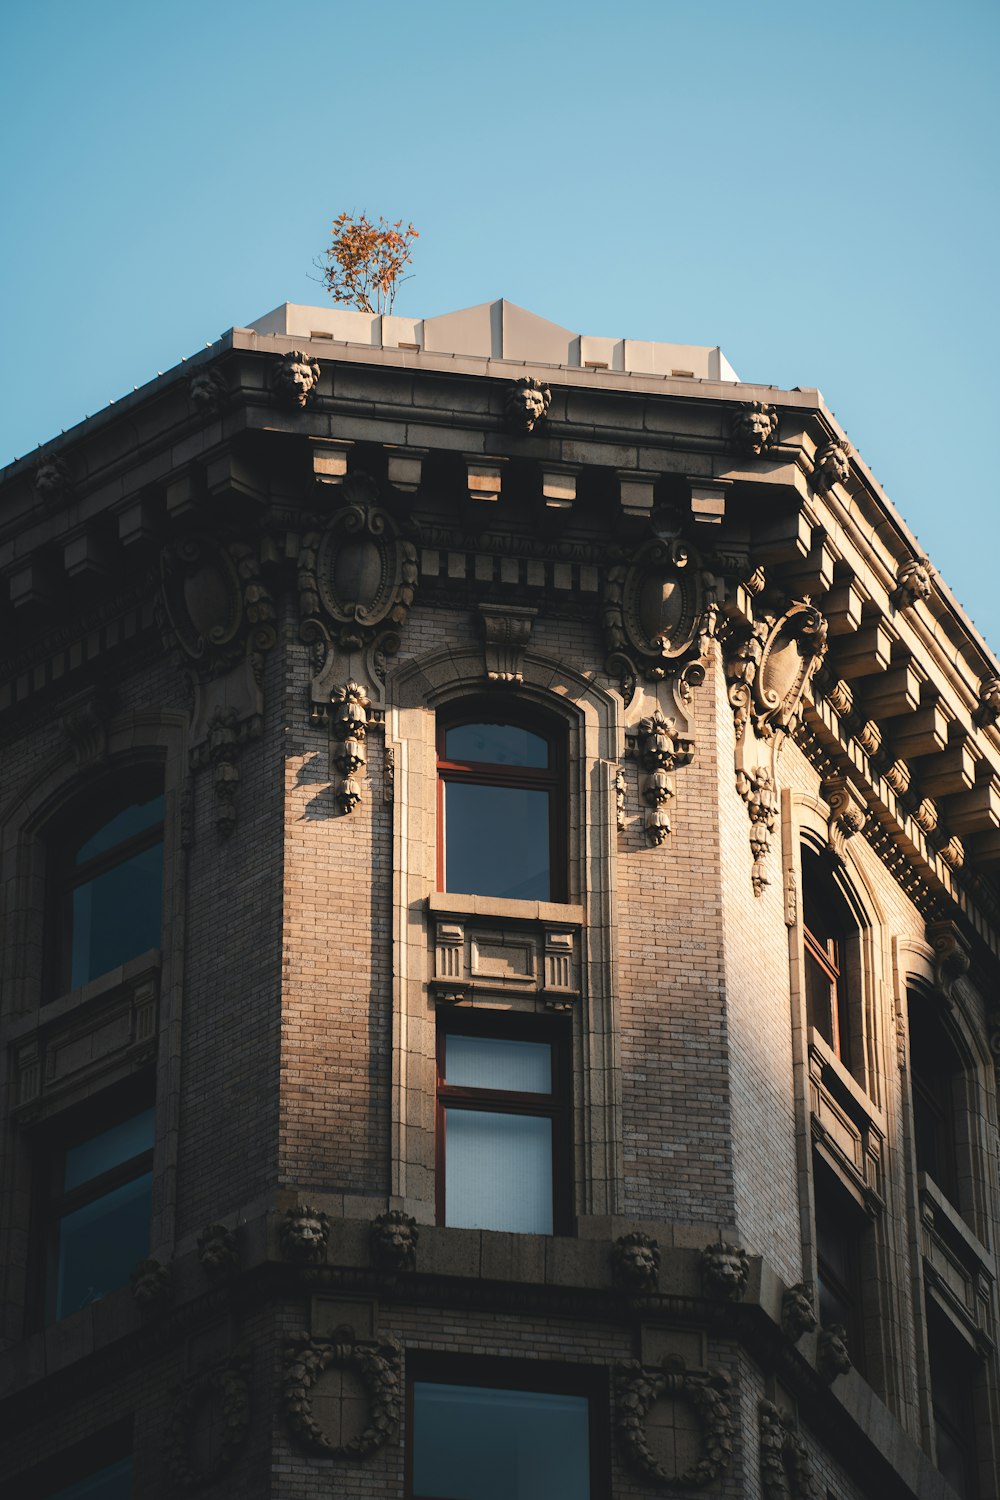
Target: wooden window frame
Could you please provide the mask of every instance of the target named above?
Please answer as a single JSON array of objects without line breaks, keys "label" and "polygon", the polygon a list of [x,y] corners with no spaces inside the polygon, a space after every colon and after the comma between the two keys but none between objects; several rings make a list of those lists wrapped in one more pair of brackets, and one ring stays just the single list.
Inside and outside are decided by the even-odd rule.
[{"label": "wooden window frame", "polygon": [[406,1434],[404,1473],[404,1500],[437,1500],[437,1497],[415,1493],[413,1488],[414,1384],[419,1383],[463,1385],[480,1388],[584,1396],[589,1406],[590,1500],[597,1500],[611,1492],[611,1444],[607,1417],[609,1397],[607,1370],[591,1365],[562,1364],[543,1360],[522,1361],[492,1356],[434,1353],[408,1349],[406,1363]]},{"label": "wooden window frame", "polygon": [[[436,732],[437,774],[436,819],[436,884],[438,891],[446,892],[444,800],[446,783],[455,783],[547,791],[549,795],[549,902],[568,901],[567,727],[552,716],[534,710],[530,705],[514,701],[499,706],[494,698],[463,699],[438,714]],[[482,761],[454,762],[446,756],[446,736],[452,729],[479,723],[515,726],[547,742],[549,764],[547,768],[521,767]],[[452,892],[452,894],[482,894],[474,892]]]},{"label": "wooden window frame", "polygon": [[[497,1012],[447,1011],[439,1008],[436,1047],[435,1176],[436,1223],[446,1226],[446,1196],[445,1189],[446,1133],[445,1111],[447,1107],[552,1119],[552,1188],[553,1236],[572,1232],[572,1092],[568,1024],[553,1018]],[[552,1087],[549,1094],[544,1094],[450,1085],[445,1080],[446,1043],[449,1035],[543,1042],[550,1046]]]},{"label": "wooden window frame", "polygon": [[[845,899],[838,891],[822,888],[833,880],[829,872],[823,869],[818,855],[810,849],[810,865],[802,864],[803,914],[802,925],[806,989],[805,998],[809,1023],[822,1036],[838,1059],[853,1074],[853,1043],[850,1002],[844,959],[848,931]],[[830,1036],[826,1037],[810,1012],[810,959],[818,966],[829,987]],[[814,917],[815,931],[807,919],[806,912]],[[837,910],[838,905],[845,908],[843,912]]]}]

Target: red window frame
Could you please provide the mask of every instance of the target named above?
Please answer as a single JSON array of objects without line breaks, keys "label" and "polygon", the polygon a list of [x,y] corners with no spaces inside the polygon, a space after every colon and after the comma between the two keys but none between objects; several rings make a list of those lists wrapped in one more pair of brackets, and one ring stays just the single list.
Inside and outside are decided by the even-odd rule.
[{"label": "red window frame", "polygon": [[[552,1145],[553,1235],[571,1233],[572,1211],[571,1093],[568,1025],[554,1018],[512,1015],[505,1012],[439,1012],[437,1031],[437,1094],[435,1132],[436,1169],[435,1174],[436,1222],[446,1226],[445,1164],[446,1160],[446,1107],[541,1117],[552,1119]],[[452,1085],[445,1081],[446,1042],[449,1035],[464,1035],[489,1038],[543,1042],[551,1047],[551,1093],[543,1094]]]},{"label": "red window frame", "polygon": [[[548,900],[561,903],[568,899],[566,751],[566,733],[564,724],[516,702],[498,706],[495,699],[464,700],[453,708],[439,713],[437,723],[437,807],[436,812],[437,890],[447,892],[445,858],[444,788],[448,782],[548,791],[549,795],[549,863],[550,885]],[[447,733],[453,729],[478,723],[516,726],[547,742],[549,766],[545,768],[513,766],[482,761],[462,762],[448,759],[446,752]]]},{"label": "red window frame", "polygon": [[[820,866],[818,856],[803,851],[803,942],[806,965],[806,1002],[808,1023],[823,1036],[837,1057],[850,1069],[851,1063],[850,999],[843,965],[843,954],[847,925],[837,909],[842,899],[833,890],[824,888],[829,884],[829,874]],[[816,975],[810,972],[810,959],[816,965],[824,991],[822,1003],[829,1009],[830,1024],[829,1035],[817,1016]]]}]

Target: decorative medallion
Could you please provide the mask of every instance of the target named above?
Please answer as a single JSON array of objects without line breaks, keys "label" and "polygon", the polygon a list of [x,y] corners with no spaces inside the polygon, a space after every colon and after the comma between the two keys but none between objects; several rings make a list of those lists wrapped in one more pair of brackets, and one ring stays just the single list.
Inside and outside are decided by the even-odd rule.
[{"label": "decorative medallion", "polygon": [[[165,1461],[172,1478],[184,1489],[189,1490],[215,1482],[231,1467],[246,1440],[250,1416],[250,1362],[246,1355],[234,1355],[221,1366],[198,1373],[176,1388],[167,1428]],[[214,1406],[217,1417],[211,1428],[211,1450],[203,1455],[194,1453],[199,1413]]]},{"label": "decorative medallion", "polygon": [[278,359],[271,366],[271,385],[276,398],[284,404],[302,409],[306,406],[318,383],[320,376],[320,365],[300,350],[291,350]]},{"label": "decorative medallion", "polygon": [[276,640],[274,603],[260,576],[259,560],[253,548],[241,541],[225,544],[209,535],[189,535],[161,552],[161,596],[167,624],[196,681],[206,681],[227,671],[249,652],[255,675],[259,678],[263,654]]},{"label": "decorative medallion", "polygon": [[649,1294],[657,1292],[660,1263],[660,1253],[658,1241],[643,1233],[636,1231],[615,1239],[612,1248],[612,1266],[615,1285],[619,1290],[632,1294]]},{"label": "decorative medallion", "polygon": [[[283,1405],[289,1429],[304,1447],[328,1457],[344,1459],[363,1459],[375,1452],[395,1435],[400,1418],[401,1346],[395,1341],[332,1342],[315,1340],[307,1335],[299,1335],[287,1347],[283,1379]],[[311,1393],[322,1376],[330,1370],[346,1370],[359,1378],[369,1400],[368,1422],[360,1433],[345,1439],[343,1433],[325,1431],[313,1412]]]},{"label": "decorative medallion", "polygon": [[551,401],[551,389],[536,377],[521,377],[512,383],[506,394],[504,404],[504,422],[511,430],[529,434],[547,415]]},{"label": "decorative medallion", "polygon": [[[686,1370],[680,1356],[667,1356],[661,1369],[646,1369],[635,1362],[620,1369],[616,1385],[616,1431],[625,1458],[646,1481],[675,1490],[706,1487],[725,1471],[731,1461],[734,1429],[730,1400],[730,1378],[722,1371]],[[693,1407],[701,1428],[701,1454],[686,1470],[670,1472],[655,1456],[649,1442],[647,1419],[656,1403],[663,1400],[681,1401]]]},{"label": "decorative medallion", "polygon": [[782,1412],[770,1401],[762,1400],[759,1407],[760,1429],[760,1471],[763,1500],[817,1500],[818,1492],[813,1479],[807,1451],[804,1444],[796,1432],[790,1415]]},{"label": "decorative medallion", "polygon": [[313,689],[314,702],[328,700],[331,647],[353,653],[373,644],[382,657],[399,649],[400,633],[413,600],[418,574],[416,549],[391,516],[376,504],[377,492],[373,481],[366,475],[350,475],[340,488],[346,504],[332,513],[322,530],[309,531],[303,538],[299,556],[298,579],[301,639],[310,646],[314,678]]},{"label": "decorative medallion", "polygon": [[758,400],[743,404],[733,413],[730,423],[730,441],[737,451],[759,456],[777,439],[778,427],[778,414],[776,408]]},{"label": "decorative medallion", "polygon": [[[699,556],[689,545],[675,538],[671,540],[653,539],[641,545],[628,560],[611,565],[605,576],[602,598],[608,675],[621,683],[623,696],[630,699],[638,675],[654,681],[680,673],[686,661],[696,655],[706,632],[707,598]],[[705,676],[702,666],[699,681]]]}]

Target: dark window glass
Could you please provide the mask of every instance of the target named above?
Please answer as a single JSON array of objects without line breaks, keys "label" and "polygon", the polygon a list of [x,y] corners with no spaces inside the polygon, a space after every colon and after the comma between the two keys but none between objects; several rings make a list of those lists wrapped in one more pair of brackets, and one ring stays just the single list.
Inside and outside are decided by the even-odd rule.
[{"label": "dark window glass", "polygon": [[500,1389],[487,1386],[458,1385],[418,1381],[413,1384],[412,1494],[415,1500],[586,1500],[591,1495],[589,1402],[586,1396],[535,1390]]},{"label": "dark window glass", "polygon": [[865,1372],[861,1268],[862,1236],[867,1230],[862,1212],[821,1161],[816,1160],[814,1174],[819,1321],[824,1327],[839,1323],[846,1331],[849,1351],[853,1362],[861,1373]]},{"label": "dark window glass", "polygon": [[439,796],[439,885],[448,891],[525,900],[563,900],[565,883],[565,797],[563,736],[555,731],[547,736],[513,718],[503,721],[470,716],[467,722],[440,722],[438,740]]},{"label": "dark window glass", "polygon": [[131,776],[113,814],[95,821],[93,815],[76,824],[76,837],[68,840],[56,862],[60,869],[57,923],[61,926],[61,960],[54,984],[61,988],[74,989],[161,944],[163,796],[158,775],[145,772]]},{"label": "dark window glass", "polygon": [[928,1302],[928,1341],[937,1466],[962,1500],[975,1500],[979,1492],[976,1480],[976,1440],[973,1416],[976,1359],[959,1334],[934,1304]]},{"label": "dark window glass", "polygon": [[[438,1134],[438,1221],[451,1226],[549,1234],[562,1227],[567,1197],[569,1164],[567,1148],[568,1108],[563,1085],[564,1068],[558,1034],[510,1018],[493,1016],[482,1019],[450,1018],[439,1037]],[[511,1035],[519,1027],[536,1035]]]},{"label": "dark window glass", "polygon": [[926,1173],[955,1207],[959,1209],[957,1131],[958,1088],[961,1062],[930,998],[913,990],[908,993],[908,1014],[910,1037],[911,1092],[913,1109],[916,1163],[918,1171]]},{"label": "dark window glass", "polygon": [[154,1110],[150,1108],[119,1121],[62,1151],[60,1178],[50,1209],[51,1244],[49,1273],[51,1314],[57,1320],[81,1309],[128,1282],[132,1269],[148,1254],[154,1132]]},{"label": "dark window glass", "polygon": [[131,1457],[126,1457],[99,1470],[86,1477],[50,1493],[49,1500],[129,1500],[133,1492],[132,1487],[133,1465]]}]

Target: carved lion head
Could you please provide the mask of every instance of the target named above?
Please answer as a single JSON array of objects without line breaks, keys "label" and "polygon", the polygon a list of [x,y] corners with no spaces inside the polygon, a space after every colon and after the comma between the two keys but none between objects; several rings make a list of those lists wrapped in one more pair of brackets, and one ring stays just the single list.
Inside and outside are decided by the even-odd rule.
[{"label": "carved lion head", "polygon": [[536,377],[521,377],[509,388],[505,401],[504,414],[507,425],[518,431],[530,433],[538,422],[546,416],[551,400],[551,390]]},{"label": "carved lion head", "polygon": [[291,1260],[319,1262],[324,1256],[329,1236],[329,1219],[326,1213],[308,1204],[302,1204],[287,1210],[280,1226],[280,1236],[283,1253]]},{"label": "carved lion head", "polygon": [[199,1260],[204,1269],[211,1275],[219,1275],[232,1269],[236,1262],[236,1241],[233,1232],[221,1224],[212,1224],[205,1227],[200,1234],[197,1243],[197,1251]]},{"label": "carved lion head", "polygon": [[636,1292],[655,1291],[657,1286],[660,1262],[660,1251],[656,1240],[640,1232],[634,1232],[616,1239],[613,1248],[613,1269],[616,1283],[624,1290]]},{"label": "carved lion head", "polygon": [[813,485],[816,490],[824,493],[828,491],[837,483],[845,484],[850,476],[850,447],[845,441],[837,442],[829,441],[820,448],[816,455],[813,476]]},{"label": "carved lion head", "polygon": [[373,1262],[382,1269],[397,1271],[412,1270],[415,1266],[418,1232],[415,1219],[398,1210],[390,1210],[373,1219],[370,1229],[370,1245]]},{"label": "carved lion head", "polygon": [[778,415],[776,409],[758,400],[742,405],[734,414],[731,423],[731,438],[735,447],[758,456],[776,438],[778,427]]},{"label": "carved lion head", "polygon": [[816,1324],[816,1319],[813,1303],[811,1287],[806,1283],[797,1283],[785,1291],[782,1303],[782,1327],[787,1336],[794,1342],[804,1334],[814,1331]]},{"label": "carved lion head", "polygon": [[140,1262],[133,1271],[131,1277],[131,1284],[133,1296],[138,1306],[148,1308],[153,1306],[166,1296],[171,1284],[171,1268],[154,1259],[147,1259]]},{"label": "carved lion head", "polygon": [[290,404],[304,408],[319,379],[321,366],[298,349],[288,352],[277,361],[272,370],[272,386],[279,397]]},{"label": "carved lion head", "polygon": [[740,1296],[749,1276],[749,1260],[744,1248],[728,1243],[718,1242],[705,1247],[701,1260],[701,1273],[706,1286],[715,1293],[734,1300]]}]

